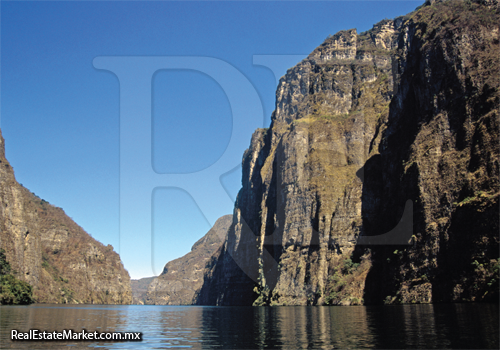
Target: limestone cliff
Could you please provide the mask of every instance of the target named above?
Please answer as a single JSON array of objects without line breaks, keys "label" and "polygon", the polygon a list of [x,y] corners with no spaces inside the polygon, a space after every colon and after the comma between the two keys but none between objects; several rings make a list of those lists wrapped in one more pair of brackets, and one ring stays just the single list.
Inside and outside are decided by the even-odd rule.
[{"label": "limestone cliff", "polygon": [[214,225],[207,234],[196,242],[189,253],[182,257],[169,262],[165,266],[163,271],[160,276],[152,280],[148,287],[145,304],[168,305],[185,305],[196,304],[199,291],[203,283],[204,272],[208,265],[210,265],[213,254],[220,249],[224,241],[232,221],[232,215],[227,215],[218,219]]},{"label": "limestone cliff", "polygon": [[[342,31],[329,38],[281,79],[276,94],[276,105],[270,129],[257,129],[243,158],[243,184],[235,205],[233,223],[217,259],[206,275],[198,303],[222,305],[256,305],[355,304],[385,302],[425,302],[445,300],[474,300],[490,290],[493,295],[499,286],[492,276],[498,272],[498,43],[498,14],[496,2],[480,3],[451,1],[430,3],[407,16],[378,23],[370,31],[359,34],[354,30]],[[412,245],[378,247],[356,244],[370,242],[365,238],[388,232],[398,224],[408,199],[413,205]]]},{"label": "limestone cliff", "polygon": [[103,245],[94,239],[68,217],[61,208],[55,207],[33,194],[16,181],[13,169],[5,158],[4,140],[0,133],[0,247],[4,249],[8,261],[18,277],[32,285],[36,302],[43,303],[85,303],[108,304],[131,304],[130,277],[112,247]]}]

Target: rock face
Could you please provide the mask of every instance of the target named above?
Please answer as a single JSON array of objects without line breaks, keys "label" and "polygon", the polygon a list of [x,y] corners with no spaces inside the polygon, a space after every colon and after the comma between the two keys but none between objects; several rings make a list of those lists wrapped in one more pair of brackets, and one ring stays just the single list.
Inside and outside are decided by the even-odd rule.
[{"label": "rock face", "polygon": [[62,209],[53,206],[38,197],[19,184],[15,179],[13,169],[5,158],[4,140],[0,133],[0,247],[4,249],[7,259],[18,278],[32,284],[36,303],[84,303],[107,304],[130,304],[132,300],[130,286],[130,278],[123,266],[118,255],[113,250],[112,245],[105,246],[95,240],[67,216]]},{"label": "rock face", "polygon": [[232,215],[227,215],[218,219],[208,233],[194,244],[190,252],[184,256],[166,264],[162,273],[149,284],[146,297],[145,304],[168,305],[191,305],[197,302],[199,291],[203,283],[204,274],[206,269],[210,267],[214,253],[220,249],[227,235],[227,233],[232,221]]},{"label": "rock face", "polygon": [[[430,3],[407,16],[378,23],[368,32],[359,34],[354,30],[342,31],[329,38],[281,79],[276,94],[276,106],[270,129],[257,129],[243,158],[243,186],[236,201],[233,221],[226,240],[213,266],[206,272],[198,303],[214,305],[263,305],[349,304],[478,300],[486,293],[498,295],[498,246],[498,19],[498,2],[478,3],[450,1]],[[410,228],[411,245],[367,246],[368,238],[391,231],[398,224],[408,199],[413,206],[413,224]]]}]

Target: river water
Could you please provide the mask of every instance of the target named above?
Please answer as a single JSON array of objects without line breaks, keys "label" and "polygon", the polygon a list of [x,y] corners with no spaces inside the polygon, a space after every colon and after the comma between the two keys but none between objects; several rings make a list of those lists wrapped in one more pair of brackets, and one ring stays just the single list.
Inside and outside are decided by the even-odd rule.
[{"label": "river water", "polygon": [[[106,349],[170,349],[175,348],[212,349],[271,349],[394,348],[472,348],[476,349],[499,348],[499,304],[455,304],[333,307],[318,306],[314,307],[217,307],[195,306],[150,306],[128,305],[124,306],[68,305],[54,305],[38,304],[29,306],[0,306],[0,348],[57,349],[101,348]],[[96,331],[143,332],[141,342],[79,341],[10,341],[11,329],[22,331],[33,329],[49,331],[62,331],[66,329]]]}]

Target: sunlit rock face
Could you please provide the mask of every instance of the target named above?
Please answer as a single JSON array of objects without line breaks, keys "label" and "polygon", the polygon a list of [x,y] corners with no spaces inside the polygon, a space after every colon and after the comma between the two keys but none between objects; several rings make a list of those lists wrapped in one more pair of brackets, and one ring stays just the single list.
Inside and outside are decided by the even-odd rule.
[{"label": "sunlit rock face", "polygon": [[[291,69],[281,78],[276,94],[276,106],[270,129],[257,129],[243,158],[243,178],[228,236],[215,262],[206,272],[198,303],[217,305],[279,305],[388,303],[475,300],[498,294],[498,283],[492,279],[498,268],[498,24],[498,4],[494,0],[487,4],[449,1],[429,3],[407,16],[378,23],[369,32],[343,31],[329,37],[304,60]],[[397,246],[370,246],[357,244],[360,236],[375,236],[388,232],[398,224],[408,199],[413,205],[413,224],[407,241]]]},{"label": "sunlit rock face", "polygon": [[227,235],[228,230],[232,222],[232,215],[227,215],[218,219],[214,225],[207,234],[195,243],[189,253],[182,257],[169,262],[165,266],[161,275],[151,281],[148,287],[145,304],[168,305],[189,305],[197,302],[199,292],[203,283],[205,269],[212,263],[211,259],[215,252],[220,249]]},{"label": "sunlit rock face", "polygon": [[131,304],[130,277],[112,246],[105,246],[94,239],[68,217],[61,208],[55,207],[32,193],[17,182],[12,168],[5,158],[4,138],[0,136],[0,247],[5,249],[7,258],[17,277],[33,285],[35,301],[39,303],[83,303],[106,304]]}]

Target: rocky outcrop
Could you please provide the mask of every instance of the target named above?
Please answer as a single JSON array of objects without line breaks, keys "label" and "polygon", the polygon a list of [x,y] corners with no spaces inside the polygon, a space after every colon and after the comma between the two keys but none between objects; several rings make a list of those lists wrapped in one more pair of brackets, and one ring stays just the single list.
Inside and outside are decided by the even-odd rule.
[{"label": "rocky outcrop", "polygon": [[[235,204],[233,224],[213,266],[206,272],[198,303],[217,305],[257,305],[354,304],[388,302],[423,302],[457,300],[473,300],[497,293],[498,285],[493,276],[498,273],[498,18],[497,5],[456,1],[429,3],[410,15],[378,23],[370,31],[359,34],[354,30],[343,31],[329,38],[281,79],[276,94],[276,105],[270,129],[257,129],[243,158],[243,185]],[[398,245],[368,246],[373,237],[389,232],[399,224],[407,201],[413,221],[407,241],[396,240]]]},{"label": "rocky outcrop", "polygon": [[203,283],[204,271],[210,266],[212,257],[215,252],[219,250],[225,239],[229,228],[232,222],[232,215],[227,215],[218,219],[208,233],[194,244],[190,252],[184,256],[169,262],[165,266],[163,271],[160,276],[152,280],[148,287],[145,304],[168,305],[188,305],[197,303],[199,291]]},{"label": "rocky outcrop", "polygon": [[61,208],[57,208],[30,192],[16,181],[13,169],[5,158],[4,138],[0,136],[0,247],[5,249],[5,254],[17,277],[32,285],[35,301],[41,303],[87,303],[110,304],[131,304],[130,278],[123,266],[118,255],[113,250],[112,245],[105,246],[95,240],[67,216]]}]

